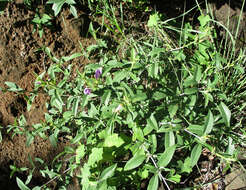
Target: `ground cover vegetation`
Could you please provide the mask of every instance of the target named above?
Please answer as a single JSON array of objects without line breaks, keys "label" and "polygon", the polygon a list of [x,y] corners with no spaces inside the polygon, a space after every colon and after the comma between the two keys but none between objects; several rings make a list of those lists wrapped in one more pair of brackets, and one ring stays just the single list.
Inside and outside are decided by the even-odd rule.
[{"label": "ground cover vegetation", "polygon": [[[24,115],[16,118],[16,122],[5,127],[12,138],[18,135],[26,135],[26,146],[30,146],[37,136],[48,140],[56,148],[62,135],[69,143],[62,152],[56,155],[50,164],[39,158],[29,158],[32,167],[19,168],[11,165],[11,177],[15,176],[19,189],[26,190],[51,189],[50,185],[55,181],[57,189],[118,189],[171,189],[182,187],[201,188],[211,182],[197,183],[185,183],[194,174],[199,175],[200,169],[199,161],[206,153],[217,162],[217,167],[221,168],[221,175],[225,174],[235,162],[241,163],[238,158],[240,148],[245,145],[245,116],[246,102],[245,47],[237,47],[238,33],[245,0],[241,1],[241,11],[235,32],[230,31],[227,26],[216,21],[209,9],[208,1],[196,2],[193,7],[176,18],[167,19],[164,14],[150,7],[147,0],[134,1],[130,0],[115,1],[99,0],[52,0],[46,1],[24,0],[25,6],[36,11],[32,22],[40,37],[44,37],[44,28],[52,28],[57,15],[62,14],[63,8],[68,8],[75,19],[80,19],[83,35],[94,39],[95,43],[85,48],[81,45],[81,51],[67,56],[55,57],[48,47],[40,48],[48,57],[52,64],[36,78],[33,91],[27,93],[14,82],[5,81],[6,88],[1,88],[1,94],[10,91],[25,97],[28,111],[32,109],[32,103],[40,92],[49,97],[46,103],[45,121],[28,126]],[[129,21],[127,17],[131,12],[140,13],[146,17],[145,21],[137,23]],[[83,57],[89,61],[83,68],[74,70],[71,61]],[[184,19],[192,10],[196,10],[200,13],[194,25]],[[47,180],[44,184],[32,185],[33,174],[37,172]],[[80,16],[76,10],[81,6],[86,6],[91,15]],[[225,32],[224,40],[219,40],[218,26]],[[19,177],[15,174],[25,172],[26,177]],[[43,5],[44,11],[34,6]],[[1,1],[2,5],[6,2],[11,3],[11,1]]]}]

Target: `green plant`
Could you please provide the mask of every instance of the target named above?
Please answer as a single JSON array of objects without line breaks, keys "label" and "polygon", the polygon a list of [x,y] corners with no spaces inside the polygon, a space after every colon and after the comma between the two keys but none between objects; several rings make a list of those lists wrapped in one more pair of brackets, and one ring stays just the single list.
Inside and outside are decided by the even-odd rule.
[{"label": "green plant", "polygon": [[52,8],[54,11],[54,15],[56,16],[60,13],[61,9],[62,8],[64,4],[68,4],[70,8],[70,12],[74,15],[73,16],[77,18],[78,17],[77,15],[77,11],[74,5],[77,3],[73,0],[50,0],[46,3],[48,4],[52,4]]},{"label": "green plant", "polygon": [[[107,52],[110,42],[96,38],[94,29],[89,28],[97,43],[80,52],[67,57],[55,58],[47,47],[41,48],[54,63],[45,71],[36,78],[34,90],[27,99],[30,110],[32,102],[39,91],[46,93],[49,98],[47,105],[47,112],[43,123],[33,125],[31,132],[26,128],[23,115],[18,121],[18,125],[8,126],[14,134],[26,134],[29,145],[37,135],[45,139],[49,139],[52,145],[56,148],[59,136],[65,136],[71,145],[55,157],[50,166],[42,162],[43,168],[40,172],[43,176],[51,180],[58,180],[63,183],[60,188],[66,188],[74,175],[78,179],[82,189],[140,189],[143,181],[148,180],[147,189],[156,190],[162,183],[168,190],[171,183],[181,183],[181,177],[187,177],[195,170],[202,152],[205,148],[215,157],[229,164],[237,159],[236,145],[245,141],[245,133],[240,132],[237,127],[242,125],[236,121],[233,114],[245,109],[245,104],[241,105],[241,98],[245,96],[244,85],[246,80],[242,66],[245,59],[243,54],[232,63],[239,63],[238,68],[222,57],[221,52],[217,50],[213,40],[215,33],[211,24],[214,20],[208,15],[201,14],[198,18],[200,25],[195,31],[188,22],[180,30],[169,27],[168,21],[163,21],[162,15],[155,12],[150,15],[147,25],[148,33],[142,39],[132,38],[127,41],[126,55],[122,56],[117,55],[118,50]],[[123,20],[118,21],[113,6],[109,5],[101,13],[108,18],[113,15],[107,28],[111,31],[113,35],[118,35],[117,30],[125,39]],[[84,56],[89,59],[93,50],[99,51],[98,61],[86,65],[82,71],[73,72],[72,65],[69,61],[80,56]],[[7,82],[8,90],[20,93],[24,91],[13,83]],[[58,14],[63,4],[56,1],[50,1]],[[172,28],[180,41],[173,40],[166,31]],[[232,95],[229,94],[234,81],[239,79],[239,89],[233,89]],[[17,177],[17,183],[21,189],[29,189],[26,184]],[[37,189],[46,188],[49,181],[40,187],[34,187]],[[224,71],[230,71],[226,74],[233,76],[228,81]],[[64,161],[67,166],[66,170],[60,169]]]},{"label": "green plant", "polygon": [[44,25],[45,26],[48,27],[52,27],[52,21],[51,23],[52,18],[47,14],[43,13],[45,14],[40,15],[38,12],[37,10],[34,18],[32,21],[33,25],[34,25],[34,29],[33,31],[34,33],[37,29],[40,37],[41,39],[44,31],[43,30]]}]

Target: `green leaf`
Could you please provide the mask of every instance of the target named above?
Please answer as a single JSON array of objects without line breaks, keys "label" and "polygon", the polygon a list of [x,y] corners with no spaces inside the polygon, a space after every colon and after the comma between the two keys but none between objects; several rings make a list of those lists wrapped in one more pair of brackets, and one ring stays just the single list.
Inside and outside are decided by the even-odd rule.
[{"label": "green leaf", "polygon": [[14,83],[12,82],[7,82],[9,81],[5,82],[5,83],[8,87],[9,88],[8,91],[16,92],[23,91],[23,89],[19,87]]},{"label": "green leaf", "polygon": [[71,119],[73,117],[74,113],[71,111],[65,111],[63,114],[63,118],[67,121]]},{"label": "green leaf", "polygon": [[72,5],[77,3],[73,0],[65,0],[67,4]]},{"label": "green leaf", "polygon": [[13,88],[13,89],[17,87],[17,85],[15,83],[11,82],[7,82],[9,81],[5,82],[5,83],[9,88]]},{"label": "green leaf", "polygon": [[149,176],[149,170],[147,169],[142,169],[144,170],[140,170],[139,169],[138,174],[141,178],[142,179],[147,179]]},{"label": "green leaf", "polygon": [[159,68],[159,63],[157,62],[155,62],[151,64],[150,69],[150,73],[149,73],[151,77],[156,78],[158,77],[158,73],[159,69],[158,66]]},{"label": "green leaf", "polygon": [[106,90],[108,91],[105,91],[101,99],[102,104],[106,105],[107,106],[110,100],[111,95],[111,91],[110,90]]},{"label": "green leaf", "polygon": [[146,158],[146,156],[141,154],[135,154],[126,164],[124,168],[125,171],[131,170],[138,167],[139,166],[143,163]]},{"label": "green leaf", "polygon": [[196,68],[195,72],[194,79],[197,83],[201,80],[202,74],[201,70],[201,66],[198,65]]},{"label": "green leaf", "polygon": [[208,15],[204,16],[206,15],[203,14],[199,16],[198,19],[199,20],[202,27],[206,25],[210,20],[210,16]]},{"label": "green leaf", "polygon": [[88,103],[89,99],[89,95],[84,95],[81,102],[81,109],[85,107]]},{"label": "green leaf", "polygon": [[212,101],[213,103],[213,96],[209,93],[206,91],[202,91],[200,92],[204,95],[205,101],[205,107],[207,107],[210,100],[211,103]]},{"label": "green leaf", "polygon": [[148,185],[147,190],[157,190],[159,185],[159,183],[158,174],[154,174],[156,175],[152,176],[150,180]]},{"label": "green leaf", "polygon": [[197,163],[200,157],[202,150],[202,145],[198,144],[196,144],[193,148],[191,154],[191,167],[195,166]]},{"label": "green leaf", "polygon": [[205,127],[204,134],[205,135],[209,134],[212,130],[214,121],[212,112],[209,110],[205,123]]},{"label": "green leaf", "polygon": [[114,147],[112,146],[120,147],[123,143],[124,145],[124,142],[121,137],[118,137],[118,134],[113,134],[108,136],[107,136],[104,143],[104,147]]},{"label": "green leaf", "polygon": [[159,167],[166,167],[168,165],[172,158],[174,154],[176,147],[176,145],[172,145],[174,146],[171,146],[166,149],[165,149],[164,153],[161,154],[160,158],[159,158],[157,163]]},{"label": "green leaf", "polygon": [[77,116],[78,106],[80,101],[80,97],[77,97],[73,103],[72,111],[74,115],[75,118]]},{"label": "green leaf", "polygon": [[167,98],[167,94],[163,92],[157,91],[155,93],[154,91],[153,98],[155,100],[160,100],[165,98],[166,96]]},{"label": "green leaf", "polygon": [[196,84],[196,80],[195,82],[194,77],[190,76],[186,78],[183,83],[183,86],[186,87],[192,86]]},{"label": "green leaf", "polygon": [[195,86],[194,88],[186,88],[184,91],[185,94],[187,95],[194,94],[198,92],[198,90]]},{"label": "green leaf", "polygon": [[28,148],[33,141],[34,139],[34,136],[28,132],[27,135],[26,145]]},{"label": "green leaf", "polygon": [[151,152],[153,155],[156,151],[157,147],[157,138],[155,134],[153,134],[149,136],[152,147],[151,145]]},{"label": "green leaf", "polygon": [[77,143],[83,138],[84,134],[82,133],[80,133],[78,132],[75,137],[71,140],[71,144],[76,144]]},{"label": "green leaf", "polygon": [[222,102],[221,102],[219,106],[219,110],[224,121],[227,127],[228,127],[230,126],[231,112],[227,106]]},{"label": "green leaf", "polygon": [[117,166],[117,164],[115,164],[105,169],[104,170],[101,174],[99,180],[102,181],[107,179],[113,176],[114,174],[114,172]]},{"label": "green leaf", "polygon": [[33,190],[41,190],[41,187],[37,186],[32,189]]},{"label": "green leaf", "polygon": [[103,159],[103,148],[93,148],[91,154],[89,155],[88,164],[90,166],[94,165],[95,163]]},{"label": "green leaf", "polygon": [[158,125],[153,113],[152,113],[149,119],[147,119],[147,125],[156,130],[158,130]]},{"label": "green leaf", "polygon": [[173,131],[169,131],[171,132],[166,132],[165,135],[165,149],[166,149],[171,146],[175,145],[175,137]]},{"label": "green leaf", "polygon": [[76,164],[80,164],[80,160],[84,157],[85,153],[85,146],[82,144],[76,148],[76,156],[75,161],[76,159]]},{"label": "green leaf", "polygon": [[81,56],[84,54],[81,53],[75,53],[69,56],[62,57],[62,59],[66,62]]},{"label": "green leaf", "polygon": [[27,177],[26,181],[25,182],[26,185],[29,184],[33,176],[32,177],[32,173],[30,173]]},{"label": "green leaf", "polygon": [[168,111],[171,118],[172,118],[176,115],[178,108],[178,104],[170,104],[168,107]]},{"label": "green leaf", "polygon": [[145,136],[152,132],[153,128],[152,126],[147,124],[145,128],[143,130],[144,136]]},{"label": "green leaf", "polygon": [[23,180],[20,180],[17,176],[16,178],[17,184],[20,189],[23,190],[32,190],[26,186],[22,181]]},{"label": "green leaf", "polygon": [[57,147],[57,140],[54,134],[53,134],[49,136],[49,141],[50,139],[51,144],[53,147]]},{"label": "green leaf", "polygon": [[53,11],[54,9],[54,15],[57,16],[61,10],[62,7],[64,3],[64,0],[60,1],[56,3],[55,2],[52,6]]},{"label": "green leaf", "polygon": [[133,129],[133,141],[135,141],[134,138],[135,138],[140,141],[144,141],[144,135],[142,129],[139,127],[134,126]]},{"label": "green leaf", "polygon": [[233,142],[233,139],[230,137],[228,137],[228,146],[226,152],[226,154],[230,155],[234,155],[233,154],[235,150],[235,146]]},{"label": "green leaf", "polygon": [[136,94],[133,98],[132,96],[132,102],[135,103],[141,101],[143,101],[147,99],[147,97],[146,93],[140,93]]},{"label": "green leaf", "polygon": [[114,73],[115,74],[113,80],[113,82],[121,83],[119,82],[129,76],[129,73],[125,70],[121,70]]},{"label": "green leaf", "polygon": [[191,162],[191,158],[190,157],[186,157],[186,158],[184,162],[181,167],[181,173],[185,173],[184,172],[188,173],[192,172]]},{"label": "green leaf", "polygon": [[150,15],[147,25],[149,27],[153,27],[158,26],[158,22],[160,18],[159,17],[158,13],[157,13]]},{"label": "green leaf", "polygon": [[204,126],[200,125],[188,125],[190,126],[186,129],[192,133],[197,134],[195,135],[202,136],[203,135],[205,130],[205,126],[203,125]]},{"label": "green leaf", "polygon": [[53,105],[58,109],[60,113],[62,112],[62,108],[64,104],[62,100],[59,92],[57,91],[59,90],[55,90],[54,93]]},{"label": "green leaf", "polygon": [[77,12],[76,8],[72,5],[70,5],[70,11],[76,19],[77,18],[78,18]]}]

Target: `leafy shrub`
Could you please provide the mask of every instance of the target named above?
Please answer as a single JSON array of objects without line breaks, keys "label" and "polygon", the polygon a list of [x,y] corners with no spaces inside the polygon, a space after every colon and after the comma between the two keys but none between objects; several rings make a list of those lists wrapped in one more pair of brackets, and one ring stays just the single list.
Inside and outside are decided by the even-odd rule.
[{"label": "leafy shrub", "polygon": [[[21,131],[19,127],[25,125],[25,119],[23,115],[16,124],[9,126],[9,131],[27,135],[27,146],[31,143],[36,135],[49,140],[53,146],[57,146],[58,136],[65,136],[69,138],[71,145],[77,146],[66,147],[64,151],[55,157],[51,169],[47,167],[40,171],[43,176],[62,181],[61,172],[66,173],[68,180],[72,178],[75,171],[80,169],[76,176],[80,182],[82,189],[140,189],[142,180],[149,180],[147,189],[157,189],[162,182],[169,189],[169,183],[179,183],[182,176],[186,176],[191,173],[197,164],[203,149],[207,149],[215,156],[229,163],[236,160],[235,144],[239,138],[232,133],[235,124],[231,122],[232,115],[227,103],[229,102],[225,94],[225,83],[222,79],[229,64],[222,57],[213,43],[214,31],[211,26],[212,18],[203,14],[198,18],[200,22],[199,31],[193,30],[189,23],[186,23],[180,35],[180,47],[176,46],[166,32],[167,22],[162,22],[158,14],[152,14],[148,23],[149,35],[142,39],[129,39],[125,58],[106,53],[100,55],[100,61],[85,66],[83,72],[72,73],[72,65],[68,62],[77,57],[84,55],[90,56],[91,51],[96,49],[100,50],[108,45],[106,41],[98,40],[96,44],[87,48],[84,52],[74,54],[68,57],[57,58],[53,57],[49,49],[45,48],[44,50],[54,62],[49,69],[37,77],[32,95],[28,100],[28,108],[31,109],[31,104],[39,90],[46,92],[50,98],[45,115],[46,122],[33,125],[33,131],[25,131],[24,126]],[[57,16],[64,2],[73,4],[73,1],[50,1]],[[67,171],[61,171],[62,162],[59,158],[65,155],[69,157]],[[10,82],[6,82],[9,90],[21,93],[22,89]],[[21,189],[29,189],[27,186],[30,180],[24,183],[17,177],[17,183]],[[69,181],[63,181],[63,190]],[[125,36],[120,40],[126,40]],[[41,189],[40,186],[33,189]]]}]

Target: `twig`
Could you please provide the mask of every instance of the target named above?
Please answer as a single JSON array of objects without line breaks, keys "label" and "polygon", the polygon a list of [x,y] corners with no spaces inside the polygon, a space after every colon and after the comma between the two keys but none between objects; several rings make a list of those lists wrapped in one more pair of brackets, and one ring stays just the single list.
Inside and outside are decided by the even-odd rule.
[{"label": "twig", "polygon": [[[41,188],[55,180],[60,176],[55,176],[55,177],[51,179],[40,187]],[[68,172],[71,168],[69,168],[65,170],[62,175]]]},{"label": "twig", "polygon": [[159,170],[158,174],[160,178],[161,178],[168,190],[171,190],[166,181],[166,180],[161,173],[161,170],[160,172],[159,168],[156,163],[154,159],[150,153],[146,148],[147,147],[143,146],[145,150],[148,154],[149,157],[153,163],[156,169],[157,168]]}]

